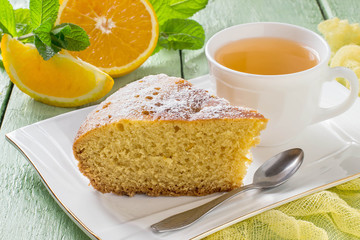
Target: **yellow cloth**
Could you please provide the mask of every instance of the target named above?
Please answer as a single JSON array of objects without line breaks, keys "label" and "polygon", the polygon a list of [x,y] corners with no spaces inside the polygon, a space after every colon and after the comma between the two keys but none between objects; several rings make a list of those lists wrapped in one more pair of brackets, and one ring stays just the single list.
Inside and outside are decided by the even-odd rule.
[{"label": "yellow cloth", "polygon": [[213,234],[205,238],[207,240],[238,240],[242,239],[251,240],[274,239],[279,240],[297,239],[312,240],[325,240],[329,239],[340,240],[351,240],[360,239],[360,178],[359,178],[343,184],[302,198],[265,212],[231,226]]},{"label": "yellow cloth", "polygon": [[[360,83],[360,23],[355,23],[351,24],[346,20],[341,20],[337,17],[321,22],[318,26],[318,30],[324,37],[328,43],[331,49],[332,53],[332,57],[330,61],[330,67],[334,67],[341,66],[349,68],[354,71],[358,78]],[[341,78],[337,78],[338,81],[346,87],[350,88],[349,82],[345,79]],[[359,97],[360,95],[360,88],[359,90]]]},{"label": "yellow cloth", "polygon": [[[261,240],[265,239],[284,240],[302,239],[307,240],[351,240],[360,239],[360,178],[359,178],[333,188],[313,194],[295,201],[291,202],[248,219],[213,234],[205,238],[205,240]],[[346,20],[341,20],[337,18],[333,18],[319,24],[318,29],[324,36],[331,48],[334,62],[332,66],[344,66],[353,69],[357,74],[360,82],[360,23],[351,24]],[[346,81],[339,81],[347,86]]]},{"label": "yellow cloth", "polygon": [[337,17],[329,19],[318,24],[318,29],[328,43],[330,47],[333,55],[343,46],[352,44],[359,45],[360,43],[360,23],[355,23],[351,24],[346,20],[341,20]]}]

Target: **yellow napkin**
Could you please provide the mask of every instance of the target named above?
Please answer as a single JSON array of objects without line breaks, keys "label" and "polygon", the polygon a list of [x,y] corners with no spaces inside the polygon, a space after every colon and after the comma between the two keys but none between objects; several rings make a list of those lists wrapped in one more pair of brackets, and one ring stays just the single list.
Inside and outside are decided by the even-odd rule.
[{"label": "yellow napkin", "polygon": [[353,44],[360,44],[360,25],[357,23],[350,24],[347,20],[341,20],[337,17],[321,22],[318,26],[318,31],[322,34],[329,45],[333,55],[343,46]]},{"label": "yellow napkin", "polygon": [[[264,240],[262,239],[287,240],[293,239],[300,240],[325,240],[329,239],[340,240],[351,240],[360,239],[360,178],[359,178],[333,188],[310,195],[265,212],[231,226],[225,229],[215,233],[205,238],[207,240],[238,240],[242,239],[251,240]],[[360,80],[360,25],[356,23],[351,25],[347,20],[342,20],[334,18],[323,22],[318,25],[318,29],[322,33],[329,44],[332,51],[332,58],[329,64],[331,67],[340,66],[347,67],[355,71]],[[343,79],[338,79],[339,82],[348,87],[347,82]]]},{"label": "yellow napkin", "polygon": [[[349,68],[354,71],[360,82],[360,25],[357,23],[349,24],[348,20],[341,20],[337,18],[333,18],[322,22],[318,25],[318,29],[322,34],[328,43],[330,47],[332,52],[332,56],[330,62],[330,67],[334,67],[341,66]],[[348,81],[342,78],[339,78],[336,80],[348,88],[350,87]],[[360,95],[360,88],[359,90],[359,97]]]},{"label": "yellow napkin", "polygon": [[242,239],[251,240],[274,239],[279,240],[287,239],[322,240],[330,239],[339,240],[345,240],[360,239],[360,178],[359,178],[333,188],[310,195],[265,212],[231,226],[213,234],[205,238],[207,240],[238,240]]}]

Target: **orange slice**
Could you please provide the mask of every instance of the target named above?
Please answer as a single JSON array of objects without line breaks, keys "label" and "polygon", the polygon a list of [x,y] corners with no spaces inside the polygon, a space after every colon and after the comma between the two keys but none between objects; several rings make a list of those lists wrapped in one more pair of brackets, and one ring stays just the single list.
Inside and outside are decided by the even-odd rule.
[{"label": "orange slice", "polygon": [[30,44],[25,44],[5,34],[1,40],[1,48],[4,66],[12,82],[22,91],[36,100],[51,105],[65,107],[73,107],[82,105],[96,100],[102,97],[111,90],[114,82],[110,76],[93,66],[69,55],[57,54],[47,61],[43,60],[34,45]]},{"label": "orange slice", "polygon": [[86,31],[89,36],[91,45],[86,50],[78,52],[70,52],[71,55],[78,57],[87,62],[99,68],[114,77],[122,76],[138,68],[151,54],[156,46],[159,32],[157,19],[154,11],[150,3],[146,0],[109,0],[105,1],[71,0],[64,0],[60,7],[57,24],[64,23],[73,23],[80,26]]}]

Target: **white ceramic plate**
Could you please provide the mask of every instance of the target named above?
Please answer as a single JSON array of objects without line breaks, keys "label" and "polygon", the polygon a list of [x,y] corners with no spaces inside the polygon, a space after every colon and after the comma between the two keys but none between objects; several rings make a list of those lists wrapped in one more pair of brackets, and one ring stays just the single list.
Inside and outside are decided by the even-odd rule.
[{"label": "white ceramic plate", "polygon": [[[280,187],[262,192],[254,190],[234,198],[212,212],[193,225],[185,229],[166,233],[156,234],[149,229],[150,225],[176,213],[186,210],[204,203],[214,198],[220,194],[201,197],[150,197],[142,195],[137,195],[133,197],[119,196],[112,194],[102,194],[96,191],[89,185],[89,181],[78,171],[77,164],[72,152],[72,142],[79,127],[93,107],[78,110],[49,119],[18,129],[6,135],[7,139],[22,152],[38,172],[49,191],[68,215],[93,239],[198,239],[264,211],[323,189],[328,188],[360,176],[360,99],[352,108],[340,117],[309,127],[299,136],[288,144],[277,147],[257,147],[253,149],[254,160],[248,171],[245,183],[250,183],[254,172],[258,166],[268,158],[282,150],[294,147],[301,147],[305,153],[305,159],[301,168],[290,180]],[[323,104],[330,105],[337,103],[347,95],[347,89],[333,81],[324,87],[325,93]],[[192,80],[195,86],[206,88],[212,88],[208,75]]]}]

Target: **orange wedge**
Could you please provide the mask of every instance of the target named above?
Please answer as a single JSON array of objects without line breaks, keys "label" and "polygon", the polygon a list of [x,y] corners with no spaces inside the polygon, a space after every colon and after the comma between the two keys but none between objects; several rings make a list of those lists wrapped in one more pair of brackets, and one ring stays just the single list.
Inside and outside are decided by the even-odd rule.
[{"label": "orange wedge", "polygon": [[34,45],[30,44],[24,44],[6,34],[1,38],[1,48],[4,66],[12,82],[22,91],[38,101],[51,105],[65,107],[73,107],[82,105],[96,100],[106,95],[112,88],[114,81],[110,76],[93,66],[69,55],[57,54],[47,61],[43,60]]},{"label": "orange wedge", "polygon": [[86,50],[78,52],[70,52],[70,54],[83,60],[99,68],[114,77],[122,76],[138,68],[151,54],[156,46],[159,32],[157,19],[154,11],[150,3],[146,0],[91,0],[64,0],[60,7],[57,24],[64,23],[73,23],[80,26],[86,31],[89,36],[91,45]]}]

